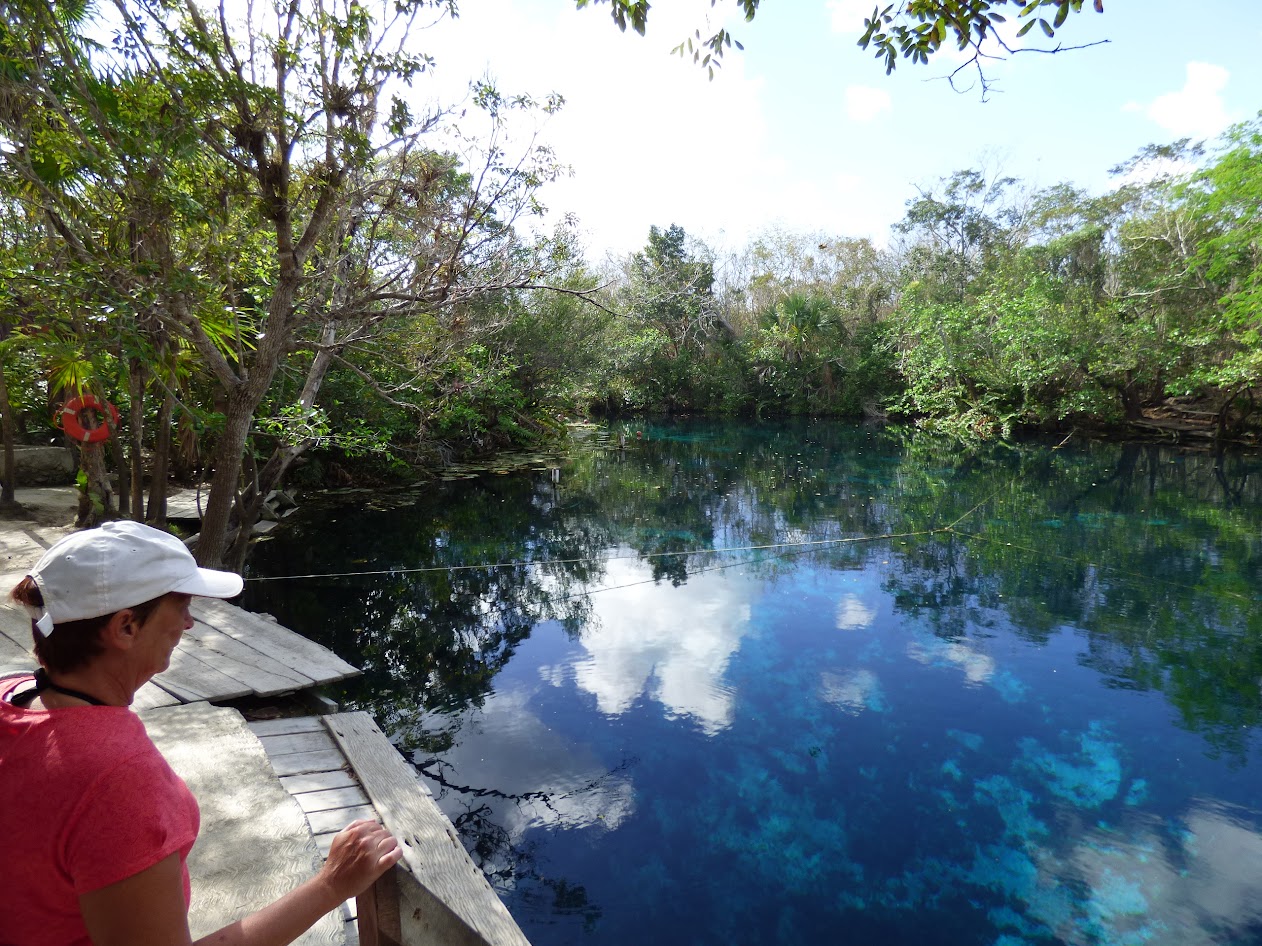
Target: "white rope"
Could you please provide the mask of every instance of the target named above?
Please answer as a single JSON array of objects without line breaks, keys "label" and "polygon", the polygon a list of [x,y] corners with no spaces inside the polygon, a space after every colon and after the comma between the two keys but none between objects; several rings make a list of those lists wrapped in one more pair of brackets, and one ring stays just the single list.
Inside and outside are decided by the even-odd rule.
[{"label": "white rope", "polygon": [[448,572],[464,570],[540,567],[567,564],[599,564],[622,560],[639,560],[677,556],[693,556],[745,552],[801,549],[834,544],[849,544],[928,535],[946,530],[932,529],[902,533],[890,533],[873,536],[861,536],[733,547],[700,549],[612,556],[538,560],[522,560],[490,563],[381,569],[330,573],[313,573],[296,575],[247,577],[246,581],[256,582],[414,574],[432,572]]}]

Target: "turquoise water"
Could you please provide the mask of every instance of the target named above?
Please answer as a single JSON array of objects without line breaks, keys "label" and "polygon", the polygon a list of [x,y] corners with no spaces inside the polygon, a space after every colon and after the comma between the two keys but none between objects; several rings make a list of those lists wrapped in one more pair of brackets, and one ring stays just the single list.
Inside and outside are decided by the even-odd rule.
[{"label": "turquoise water", "polygon": [[475,858],[535,945],[600,943],[1194,944],[1262,942],[1262,811],[1258,739],[1262,710],[1262,466],[1256,457],[1188,455],[1166,448],[1079,445],[961,448],[912,433],[832,425],[658,425],[618,428],[562,462],[394,493],[356,493],[305,508],[253,554],[250,577],[358,574],[249,583],[247,603],[309,633],[367,671],[343,699],[370,710],[422,772]]}]

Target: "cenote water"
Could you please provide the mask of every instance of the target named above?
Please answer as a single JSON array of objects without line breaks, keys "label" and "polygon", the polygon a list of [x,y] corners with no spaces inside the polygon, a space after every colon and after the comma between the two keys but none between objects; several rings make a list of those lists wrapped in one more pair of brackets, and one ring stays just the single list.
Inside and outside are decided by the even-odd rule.
[{"label": "cenote water", "polygon": [[359,492],[308,503],[253,554],[246,602],[329,646],[366,671],[340,698],[371,713],[415,764],[534,946],[569,944],[1211,944],[1262,943],[1262,461],[1149,446],[1031,445],[962,449],[921,434],[823,423],[759,426],[653,424],[612,429],[565,459],[397,492]]}]

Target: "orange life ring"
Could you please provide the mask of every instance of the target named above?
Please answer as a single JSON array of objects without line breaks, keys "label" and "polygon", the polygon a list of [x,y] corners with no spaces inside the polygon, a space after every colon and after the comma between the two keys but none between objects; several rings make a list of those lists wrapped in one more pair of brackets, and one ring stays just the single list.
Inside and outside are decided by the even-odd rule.
[{"label": "orange life ring", "polygon": [[119,413],[114,404],[89,394],[85,394],[67,401],[60,412],[61,428],[66,434],[74,439],[83,443],[101,443],[110,437],[110,424],[103,423],[91,428],[85,427],[81,418],[81,412],[88,410],[95,410],[102,415],[108,411],[113,424],[118,425]]}]

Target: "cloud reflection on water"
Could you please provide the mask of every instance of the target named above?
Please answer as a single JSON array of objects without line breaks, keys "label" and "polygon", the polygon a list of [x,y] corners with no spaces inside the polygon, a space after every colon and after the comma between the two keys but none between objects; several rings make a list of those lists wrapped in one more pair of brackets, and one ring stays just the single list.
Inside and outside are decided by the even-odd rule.
[{"label": "cloud reflection on water", "polygon": [[910,658],[924,665],[954,665],[963,670],[966,679],[970,685],[980,685],[989,682],[996,670],[996,664],[993,658],[986,654],[978,652],[966,643],[957,641],[948,641],[936,638],[928,638],[911,642],[907,648],[907,653]]},{"label": "cloud reflection on water", "polygon": [[[647,581],[651,572],[643,563],[627,560],[610,561],[605,584],[611,589],[592,595],[593,615],[579,642],[586,653],[572,666],[576,686],[596,697],[599,710],[606,715],[621,715],[645,694],[663,705],[669,717],[692,718],[706,735],[716,735],[733,722],[734,694],[724,681],[725,672],[749,626],[752,605],[760,586],[725,572],[702,573],[689,577],[687,585],[673,588]],[[542,670],[544,678],[554,682],[563,677],[552,667]]]},{"label": "cloud reflection on water", "polygon": [[836,611],[836,627],[841,630],[860,630],[869,627],[876,618],[876,611],[863,602],[859,597],[852,593],[846,593],[839,601]]},{"label": "cloud reflection on water", "polygon": [[872,671],[865,669],[841,674],[826,672],[821,673],[820,699],[852,715],[857,715],[867,708],[879,712],[887,709],[879,680]]}]

